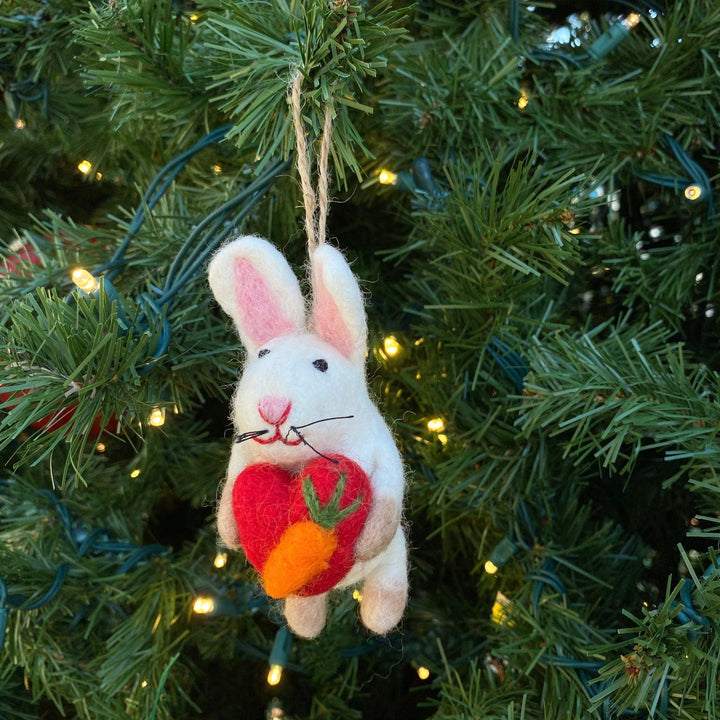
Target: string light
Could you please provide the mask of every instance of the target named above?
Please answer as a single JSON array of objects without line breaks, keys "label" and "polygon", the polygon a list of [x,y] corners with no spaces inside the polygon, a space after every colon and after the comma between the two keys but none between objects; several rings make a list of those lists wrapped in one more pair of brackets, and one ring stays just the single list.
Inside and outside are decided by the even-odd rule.
[{"label": "string light", "polygon": [[624,18],[623,23],[629,30],[633,28],[640,23],[640,15],[637,13],[632,13]]},{"label": "string light", "polygon": [[210,597],[206,596],[198,596],[193,605],[193,611],[197,614],[207,614],[212,613],[215,608],[214,600]]},{"label": "string light", "polygon": [[141,472],[141,470],[139,469],[134,469],[130,474],[130,478],[134,479],[140,476]]},{"label": "string light", "polygon": [[525,90],[521,90],[521,92],[516,104],[519,109],[524,110],[529,103],[529,95]]},{"label": "string light", "polygon": [[502,593],[498,591],[492,608],[491,615],[492,621],[499,625],[503,626],[506,625],[510,627],[514,626],[515,622],[509,619],[514,604]]},{"label": "string light", "polygon": [[16,118],[14,121],[14,125],[16,129],[24,129],[26,126],[26,122],[21,118]]},{"label": "string light", "polygon": [[282,674],[283,668],[279,665],[272,665],[268,671],[267,680],[268,685],[274,686],[278,684],[282,678]]},{"label": "string light", "polygon": [[487,573],[491,575],[495,574],[499,569],[505,566],[520,548],[516,542],[507,535],[494,547],[490,554],[489,558],[486,562],[484,568]]},{"label": "string light", "polygon": [[100,442],[96,444],[96,448],[97,452],[101,453],[105,452],[106,448],[105,444],[101,442]]},{"label": "string light", "polygon": [[93,167],[91,162],[87,160],[83,160],[78,164],[77,168],[81,173],[86,175],[89,174]]},{"label": "string light", "polygon": [[155,407],[150,414],[147,421],[148,425],[155,427],[160,427],[164,425],[165,421],[166,413],[165,408]]},{"label": "string light", "polygon": [[636,13],[630,13],[623,20],[612,25],[599,37],[593,42],[588,51],[589,55],[596,60],[603,58],[623,41],[629,34],[632,29],[640,23],[640,15]]},{"label": "string light", "polygon": [[198,13],[191,13],[188,17],[190,18],[189,19],[192,23],[196,23],[201,17],[202,16]]},{"label": "string light", "polygon": [[386,185],[396,185],[398,177],[396,173],[386,169],[382,169],[379,174],[378,179],[381,184]]},{"label": "string light", "polygon": [[445,423],[443,419],[439,417],[430,419],[427,423],[427,427],[430,431],[434,432],[439,433],[445,428]]},{"label": "string light", "polygon": [[394,357],[400,353],[401,346],[397,339],[393,334],[384,338],[383,343],[383,349],[385,354],[390,358]]},{"label": "string light", "polygon": [[213,173],[217,174],[221,174],[223,170],[223,168],[221,164],[217,163],[212,166]]},{"label": "string light", "polygon": [[420,680],[427,680],[430,676],[430,671],[427,667],[423,666],[419,666],[416,671],[418,676]]},{"label": "string light", "polygon": [[275,637],[268,661],[269,667],[267,678],[268,685],[274,686],[278,684],[282,677],[283,670],[286,665],[292,642],[292,635],[287,625],[283,625],[279,629]]},{"label": "string light", "polygon": [[100,181],[101,180],[103,176],[101,172],[97,171],[95,175],[96,180]]},{"label": "string light", "polygon": [[417,195],[418,191],[415,181],[415,174],[405,171],[396,173],[388,169],[381,169],[378,175],[378,180],[381,185],[391,185],[400,191]]},{"label": "string light", "polygon": [[92,293],[98,290],[100,286],[99,280],[88,271],[82,267],[78,267],[72,271],[71,277],[74,284],[81,290],[87,293]]},{"label": "string light", "polygon": [[684,193],[685,198],[691,201],[699,200],[702,196],[702,188],[697,185],[691,185],[686,187]]},{"label": "string light", "polygon": [[226,552],[218,552],[215,557],[213,564],[215,568],[219,569],[224,567],[227,563],[228,556]]},{"label": "string light", "polygon": [[353,592],[352,596],[358,603],[362,602],[363,594],[357,589],[356,588]]}]

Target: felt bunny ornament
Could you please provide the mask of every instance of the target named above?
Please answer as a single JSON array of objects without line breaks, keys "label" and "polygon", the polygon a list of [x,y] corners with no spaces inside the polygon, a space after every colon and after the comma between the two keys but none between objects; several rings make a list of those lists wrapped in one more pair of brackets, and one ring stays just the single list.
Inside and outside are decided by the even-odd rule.
[{"label": "felt bunny ornament", "polygon": [[312,305],[309,319],[298,281],[283,255],[269,242],[253,235],[232,239],[214,255],[209,267],[209,280],[214,296],[235,324],[248,356],[234,395],[232,418],[237,432],[217,512],[219,536],[228,548],[242,547],[248,559],[260,573],[268,596],[284,598],[284,613],[292,631],[305,638],[316,637],[325,626],[328,590],[362,584],[361,619],[375,633],[386,634],[400,621],[407,601],[406,543],[401,518],[404,481],[401,459],[389,429],[369,396],[365,376],[367,330],[362,293],[344,257],[337,249],[323,243],[310,250]]}]

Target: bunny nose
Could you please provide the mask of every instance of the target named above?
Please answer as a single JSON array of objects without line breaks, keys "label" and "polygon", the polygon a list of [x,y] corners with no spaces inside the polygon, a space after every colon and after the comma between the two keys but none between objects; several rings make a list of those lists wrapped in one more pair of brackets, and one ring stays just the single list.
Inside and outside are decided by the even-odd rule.
[{"label": "bunny nose", "polygon": [[291,402],[288,398],[271,396],[267,396],[258,403],[258,410],[262,419],[273,425],[280,425],[286,420],[289,414],[291,406]]}]

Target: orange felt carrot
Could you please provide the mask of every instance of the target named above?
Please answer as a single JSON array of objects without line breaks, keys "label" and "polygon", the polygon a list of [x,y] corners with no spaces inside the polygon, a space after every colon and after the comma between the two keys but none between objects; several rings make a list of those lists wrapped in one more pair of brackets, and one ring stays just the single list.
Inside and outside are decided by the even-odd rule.
[{"label": "orange felt carrot", "polygon": [[293,524],[284,531],[278,543],[267,558],[261,573],[267,595],[274,598],[283,598],[301,589],[304,585],[329,567],[329,561],[337,546],[337,539],[332,529],[325,529],[315,522],[309,520]]}]

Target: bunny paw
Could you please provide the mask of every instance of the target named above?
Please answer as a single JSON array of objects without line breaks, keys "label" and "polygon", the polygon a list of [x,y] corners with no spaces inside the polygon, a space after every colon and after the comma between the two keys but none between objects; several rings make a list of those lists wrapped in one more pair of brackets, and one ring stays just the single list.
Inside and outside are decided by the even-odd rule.
[{"label": "bunny paw", "polygon": [[355,556],[357,560],[362,561],[370,560],[384,550],[395,536],[400,519],[400,510],[398,504],[390,497],[379,497],[373,504],[363,529],[355,546]]},{"label": "bunny paw", "polygon": [[407,602],[407,587],[397,588],[389,588],[382,585],[370,582],[366,582],[363,588],[361,606],[360,604],[362,622],[372,632],[383,635],[392,630],[401,621]]},{"label": "bunny paw", "polygon": [[296,635],[309,639],[317,637],[325,627],[327,610],[327,593],[318,595],[303,597],[292,595],[285,599],[284,613],[289,627]]}]

